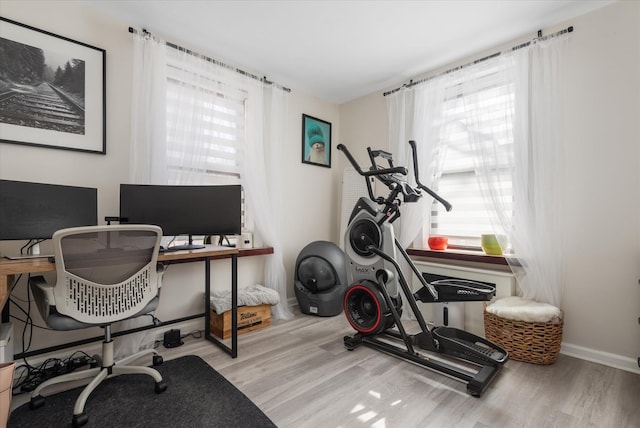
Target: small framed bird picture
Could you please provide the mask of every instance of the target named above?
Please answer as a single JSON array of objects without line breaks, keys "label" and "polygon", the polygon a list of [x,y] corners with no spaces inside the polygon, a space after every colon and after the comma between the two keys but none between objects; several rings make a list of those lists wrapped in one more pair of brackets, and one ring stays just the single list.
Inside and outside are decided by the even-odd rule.
[{"label": "small framed bird picture", "polygon": [[302,162],[304,163],[331,168],[331,123],[325,121],[305,114],[302,114]]}]

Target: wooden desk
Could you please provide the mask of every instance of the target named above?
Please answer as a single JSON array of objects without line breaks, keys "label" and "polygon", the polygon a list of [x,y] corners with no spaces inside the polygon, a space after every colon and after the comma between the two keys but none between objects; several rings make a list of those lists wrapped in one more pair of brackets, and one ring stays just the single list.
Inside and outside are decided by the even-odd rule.
[{"label": "wooden desk", "polygon": [[[233,357],[237,358],[237,257],[272,254],[273,248],[265,248],[239,249],[213,246],[208,246],[202,249],[160,253],[158,257],[158,262],[164,264],[186,263],[204,261],[205,269],[205,338],[219,346]],[[210,262],[213,260],[231,258],[232,280],[232,329],[231,348],[210,334],[210,290],[211,286],[210,279]],[[32,258],[16,260],[12,260],[5,258],[0,258],[0,308],[4,309],[16,276],[23,274],[39,273],[55,271],[55,264],[46,258]],[[8,322],[8,312],[3,310],[3,322]],[[161,323],[165,325],[184,320],[180,319]],[[153,325],[139,329],[135,329],[135,331],[159,327]],[[48,350],[43,350],[39,353],[48,352]]]}]

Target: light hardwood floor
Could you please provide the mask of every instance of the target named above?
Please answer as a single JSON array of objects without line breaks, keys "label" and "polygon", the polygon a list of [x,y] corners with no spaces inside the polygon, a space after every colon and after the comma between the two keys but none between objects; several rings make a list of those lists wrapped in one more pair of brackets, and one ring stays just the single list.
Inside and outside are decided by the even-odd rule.
[{"label": "light hardwood floor", "polygon": [[503,370],[480,398],[468,396],[463,383],[366,347],[348,351],[343,346],[343,336],[353,333],[344,316],[325,318],[297,314],[292,321],[272,321],[272,326],[239,336],[239,355],[235,360],[209,342],[188,337],[182,347],[170,349],[158,348],[166,361],[185,355],[198,355],[228,379],[264,411],[279,428],[384,427],[563,427],[640,427],[640,375],[561,355],[553,366],[540,366],[514,361],[507,362]]},{"label": "light hardwood floor", "polygon": [[564,427],[640,427],[640,375],[561,355],[553,366],[540,366],[514,361],[507,362],[503,370],[480,398],[468,396],[463,383],[366,347],[347,351],[343,345],[342,337],[353,332],[344,316],[322,318],[297,314],[293,321],[273,321],[270,327],[239,336],[239,357],[233,359],[208,342],[192,339],[180,348],[162,352],[167,359],[188,354],[199,355],[247,395],[280,427]]}]

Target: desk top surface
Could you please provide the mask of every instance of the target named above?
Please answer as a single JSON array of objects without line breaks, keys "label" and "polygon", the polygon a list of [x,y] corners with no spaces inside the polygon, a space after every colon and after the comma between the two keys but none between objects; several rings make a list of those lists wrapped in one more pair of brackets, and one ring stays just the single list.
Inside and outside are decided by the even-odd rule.
[{"label": "desk top surface", "polygon": [[[207,245],[204,249],[186,250],[164,252],[158,255],[158,262],[174,263],[198,261],[206,259],[220,259],[232,257],[233,255],[240,256],[248,256],[272,254],[274,249],[270,247],[246,249],[241,249],[219,246]],[[0,257],[0,308],[2,308],[8,296],[9,288],[8,280],[9,276],[31,273],[55,271],[55,263],[46,257],[18,259],[14,260],[3,257]]]},{"label": "desk top surface", "polygon": [[240,252],[235,248],[219,246],[207,245],[205,248],[190,250],[169,251],[158,254],[158,261],[160,262],[178,260],[198,259],[208,257],[216,257],[236,255]]},{"label": "desk top surface", "polygon": [[[205,248],[190,250],[171,251],[163,252],[158,255],[158,261],[161,262],[179,260],[203,259],[207,257],[213,257],[220,258],[239,254],[241,250],[235,248],[207,245]],[[0,273],[4,275],[9,275],[23,273],[43,272],[55,270],[55,263],[51,261],[46,257],[18,259],[10,259],[3,257],[0,260]]]},{"label": "desk top surface", "polygon": [[[273,253],[273,248],[267,247],[244,249],[207,245],[206,248],[191,250],[170,251],[158,254],[158,262],[187,261],[194,261],[201,260],[207,257],[215,259],[232,257],[232,255],[245,256],[265,255]],[[0,275],[11,275],[23,273],[29,273],[55,271],[55,263],[51,261],[46,257],[18,259],[9,259],[4,257],[0,257]]]}]

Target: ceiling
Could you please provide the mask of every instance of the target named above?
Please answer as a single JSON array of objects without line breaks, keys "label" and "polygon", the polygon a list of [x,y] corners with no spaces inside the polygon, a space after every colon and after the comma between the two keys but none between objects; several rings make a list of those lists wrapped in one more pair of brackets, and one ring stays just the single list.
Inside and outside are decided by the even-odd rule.
[{"label": "ceiling", "polygon": [[134,28],[144,28],[168,41],[190,49],[276,82],[281,85],[339,104],[401,83],[423,73],[522,37],[536,36],[537,30],[547,28],[611,3],[616,0],[513,0],[491,1],[465,0],[381,1],[317,1],[307,0],[269,1],[216,1],[84,0],[87,5],[122,20]]}]

